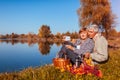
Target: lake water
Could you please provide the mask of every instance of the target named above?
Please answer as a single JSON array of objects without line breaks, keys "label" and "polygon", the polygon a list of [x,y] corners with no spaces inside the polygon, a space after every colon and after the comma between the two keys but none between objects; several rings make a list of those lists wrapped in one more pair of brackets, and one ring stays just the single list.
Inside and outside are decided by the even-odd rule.
[{"label": "lake water", "polygon": [[46,64],[50,64],[52,63],[52,59],[56,56],[56,53],[60,50],[61,46],[59,45],[46,43],[41,42],[33,44],[23,43],[16,43],[16,44],[5,42],[0,42],[0,73],[3,72],[8,72],[17,71],[30,67],[36,67],[41,66]]}]

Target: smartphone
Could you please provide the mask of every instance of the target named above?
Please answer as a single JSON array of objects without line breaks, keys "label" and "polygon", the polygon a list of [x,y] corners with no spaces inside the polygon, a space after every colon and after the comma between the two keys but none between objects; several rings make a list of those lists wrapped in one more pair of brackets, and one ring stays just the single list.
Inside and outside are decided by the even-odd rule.
[{"label": "smartphone", "polygon": [[70,36],[65,36],[65,41],[70,41],[71,40]]}]

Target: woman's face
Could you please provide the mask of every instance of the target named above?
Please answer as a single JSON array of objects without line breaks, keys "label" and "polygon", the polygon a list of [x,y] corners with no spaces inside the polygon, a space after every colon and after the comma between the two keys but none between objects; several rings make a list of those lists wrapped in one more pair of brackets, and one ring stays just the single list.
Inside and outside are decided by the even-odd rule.
[{"label": "woman's face", "polygon": [[80,38],[84,40],[85,39],[88,37],[87,31],[84,31],[80,33]]}]

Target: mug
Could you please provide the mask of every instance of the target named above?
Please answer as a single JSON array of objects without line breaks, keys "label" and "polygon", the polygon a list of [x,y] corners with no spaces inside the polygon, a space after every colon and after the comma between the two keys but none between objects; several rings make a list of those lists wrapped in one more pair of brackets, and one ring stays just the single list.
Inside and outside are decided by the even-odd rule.
[{"label": "mug", "polygon": [[77,45],[77,49],[80,49],[80,45]]}]

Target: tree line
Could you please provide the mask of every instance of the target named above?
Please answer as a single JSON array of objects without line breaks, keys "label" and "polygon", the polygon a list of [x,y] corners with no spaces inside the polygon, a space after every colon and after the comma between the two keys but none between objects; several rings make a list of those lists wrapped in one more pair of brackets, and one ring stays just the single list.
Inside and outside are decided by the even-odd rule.
[{"label": "tree line", "polygon": [[[37,34],[30,32],[27,34],[19,34],[13,33],[4,35],[0,35],[0,39],[17,39],[15,40],[19,39],[17,40],[21,39],[26,40],[26,39],[28,40],[32,40],[47,39],[62,39],[64,35],[65,36],[69,36],[73,39],[77,39],[78,37],[78,32],[74,32],[70,33],[68,30],[66,33],[62,33],[58,32],[55,34],[52,33],[50,27],[51,26],[46,25],[42,25],[39,30],[38,33],[39,34]],[[108,37],[111,38],[116,37],[120,37],[120,32],[117,32],[114,28],[110,30],[109,35]],[[103,35],[105,35],[105,32],[103,32]]]},{"label": "tree line", "polygon": [[78,32],[74,32],[70,33],[68,30],[66,33],[62,33],[58,32],[55,34],[53,34],[50,28],[50,26],[46,25],[42,25],[39,30],[37,34],[30,32],[27,34],[18,34],[14,33],[2,35],[0,35],[0,39],[17,39],[15,40],[20,39],[28,39],[28,40],[32,39],[36,40],[43,39],[62,39],[64,35],[65,36],[70,36],[70,37],[75,39],[78,38]]}]

